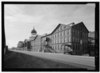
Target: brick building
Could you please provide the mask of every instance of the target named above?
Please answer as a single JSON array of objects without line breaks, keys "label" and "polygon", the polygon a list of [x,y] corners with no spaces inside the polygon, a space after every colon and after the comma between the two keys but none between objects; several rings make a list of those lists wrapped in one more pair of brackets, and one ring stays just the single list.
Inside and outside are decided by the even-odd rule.
[{"label": "brick building", "polygon": [[51,33],[44,36],[37,35],[37,34],[36,30],[32,30],[32,36],[30,38],[31,45],[31,49],[34,51],[48,52],[57,53],[66,53],[71,52],[71,54],[74,54],[79,55],[83,54],[87,52],[88,44],[88,34],[89,32],[85,26],[83,22],[82,22],[75,24],[76,23],[71,23],[67,25],[63,24],[59,24]]},{"label": "brick building", "polygon": [[73,54],[78,54],[76,55],[81,54],[82,54],[86,52],[87,51],[86,48],[87,50],[88,38],[88,32],[89,32],[85,26],[83,22],[81,22],[77,24],[72,23],[67,25],[61,24],[60,24],[49,34],[45,36],[42,36],[41,39],[42,50],[43,52],[46,48],[47,50],[47,48],[44,46],[49,45],[50,48],[48,48],[49,49],[51,49],[55,51],[55,52],[62,53],[67,53],[69,51],[73,51]]}]

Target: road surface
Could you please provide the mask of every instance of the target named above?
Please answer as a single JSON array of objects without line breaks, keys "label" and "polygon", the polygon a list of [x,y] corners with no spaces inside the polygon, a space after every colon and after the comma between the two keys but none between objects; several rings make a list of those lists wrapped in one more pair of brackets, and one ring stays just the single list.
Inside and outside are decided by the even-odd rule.
[{"label": "road surface", "polygon": [[[75,63],[72,63],[67,61],[69,59],[64,57],[64,55],[60,54],[58,56],[57,54],[45,53],[45,54],[44,53],[35,53],[35,52],[30,52],[30,51],[18,51],[18,50],[13,50],[14,52],[9,53],[8,55],[5,55],[5,59],[4,59],[4,66],[5,68],[67,68],[67,69],[73,69],[74,68],[74,69],[77,68],[78,69],[78,68],[88,68],[88,69],[90,68],[91,69],[95,68],[93,66],[85,66],[83,67],[83,65],[80,65],[80,64],[75,64]],[[65,61],[63,61],[63,58],[65,58]],[[62,59],[62,60],[59,60],[59,59]],[[65,62],[66,60],[67,62]],[[63,55],[63,58],[62,58]],[[61,57],[61,58],[58,57]],[[67,59],[67,60],[66,59]],[[90,62],[91,62],[91,61]]]}]

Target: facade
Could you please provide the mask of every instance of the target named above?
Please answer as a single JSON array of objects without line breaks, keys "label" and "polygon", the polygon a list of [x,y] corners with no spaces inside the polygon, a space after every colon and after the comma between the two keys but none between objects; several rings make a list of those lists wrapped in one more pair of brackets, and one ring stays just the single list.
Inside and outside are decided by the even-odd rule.
[{"label": "facade", "polygon": [[[72,51],[73,54],[78,54],[76,55],[81,54],[82,54],[86,52],[87,51],[86,48],[87,50],[88,38],[88,31],[84,24],[82,23],[84,22],[81,22],[77,24],[72,23],[67,25],[61,24],[60,24],[56,27],[52,33],[42,37],[41,39],[42,43],[41,41],[42,46],[42,50],[48,49],[44,46],[48,44],[55,52],[62,53],[66,53]],[[49,41],[46,41],[48,37]]]},{"label": "facade", "polygon": [[87,53],[88,45],[88,34],[89,32],[85,26],[83,22],[81,22],[77,24],[73,26],[72,26],[71,30],[72,36],[71,34],[72,43],[72,47],[74,51],[75,54],[81,54],[79,55],[86,53]]},{"label": "facade", "polygon": [[95,56],[95,32],[89,32],[88,37],[88,47],[89,55],[91,56]]},{"label": "facade", "polygon": [[90,41],[92,45],[95,45],[95,32],[89,32],[88,37],[88,41]]},{"label": "facade", "polygon": [[31,51],[38,52],[40,51],[41,47],[41,36],[39,35],[37,35],[37,31],[33,28],[33,30],[31,32],[31,36],[29,40],[30,41]]},{"label": "facade", "polygon": [[38,36],[34,37],[34,39],[30,41],[31,45],[31,50],[35,52],[39,52],[41,48],[41,36],[40,35],[36,35]]},{"label": "facade", "polygon": [[87,52],[88,44],[88,34],[89,32],[85,26],[83,22],[82,22],[75,24],[76,23],[71,23],[67,25],[63,24],[59,24],[51,33],[44,36],[37,35],[35,31],[34,33],[32,29],[32,35],[30,39],[32,40],[30,40],[31,44],[31,48],[33,51],[40,52],[40,51],[43,52],[47,52],[58,53],[62,53],[66,54],[64,53],[69,53],[77,55],[79,55],[83,54]]}]

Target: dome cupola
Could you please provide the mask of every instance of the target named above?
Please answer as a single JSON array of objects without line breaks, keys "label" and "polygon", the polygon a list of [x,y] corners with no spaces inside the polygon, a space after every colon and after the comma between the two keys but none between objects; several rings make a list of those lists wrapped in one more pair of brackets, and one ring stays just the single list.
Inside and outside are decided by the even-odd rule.
[{"label": "dome cupola", "polygon": [[31,32],[32,35],[36,35],[37,33],[35,29],[34,28],[33,26],[33,30]]}]

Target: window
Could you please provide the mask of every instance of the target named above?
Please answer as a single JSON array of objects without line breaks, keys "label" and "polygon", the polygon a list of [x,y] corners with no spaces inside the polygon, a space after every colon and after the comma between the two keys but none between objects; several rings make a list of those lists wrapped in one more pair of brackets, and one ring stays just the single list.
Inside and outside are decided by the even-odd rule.
[{"label": "window", "polygon": [[59,41],[58,37],[59,39],[59,33],[57,33],[57,44]]},{"label": "window", "polygon": [[52,34],[52,45],[54,42],[53,38],[54,39],[53,35]]},{"label": "window", "polygon": [[55,49],[55,44],[54,46],[54,51]]},{"label": "window", "polygon": [[62,31],[62,43],[64,43],[64,31]]},{"label": "window", "polygon": [[60,42],[60,35],[61,37],[60,33],[62,32],[59,32],[59,44]]},{"label": "window", "polygon": [[59,44],[59,33],[57,33],[57,38]]},{"label": "window", "polygon": [[56,44],[56,50],[58,50],[58,44]]},{"label": "window", "polygon": [[61,31],[61,44],[63,41],[62,42],[63,37],[63,33]]},{"label": "window", "polygon": [[61,26],[60,28],[59,26],[59,32],[60,30]]},{"label": "window", "polygon": [[55,50],[57,50],[57,45],[55,43]]},{"label": "window", "polygon": [[65,34],[65,42],[67,42],[68,37],[67,33],[68,31],[66,29]]},{"label": "window", "polygon": [[58,43],[58,38],[57,40],[58,37],[56,32],[56,43]]},{"label": "window", "polygon": [[57,43],[57,33],[54,35],[56,36],[55,39],[55,43]]},{"label": "window", "polygon": [[53,42],[55,45],[55,35],[53,35]]},{"label": "window", "polygon": [[56,33],[54,37],[55,37],[54,39],[56,44],[56,42]]},{"label": "window", "polygon": [[77,32],[78,34],[77,34],[79,38],[79,29]]},{"label": "window", "polygon": [[59,50],[61,50],[61,44],[59,44]]},{"label": "window", "polygon": [[59,49],[59,43],[58,45],[58,51]]},{"label": "window", "polygon": [[62,44],[63,42],[64,37],[63,39],[64,34],[63,36],[63,30],[62,33]]},{"label": "window", "polygon": [[55,35],[55,40],[54,38],[56,44],[56,33]]},{"label": "window", "polygon": [[62,43],[62,32],[60,32],[60,43]]}]

